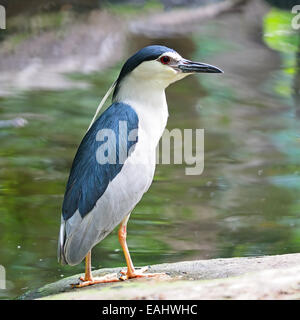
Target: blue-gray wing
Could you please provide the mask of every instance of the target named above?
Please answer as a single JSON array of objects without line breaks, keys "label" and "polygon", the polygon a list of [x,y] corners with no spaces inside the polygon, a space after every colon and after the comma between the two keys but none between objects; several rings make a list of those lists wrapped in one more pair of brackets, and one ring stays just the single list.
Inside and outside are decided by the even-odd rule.
[{"label": "blue-gray wing", "polygon": [[[66,250],[74,252],[79,251],[80,248],[70,248],[71,240],[67,249],[67,242],[72,238],[76,240],[76,236],[83,234],[77,229],[81,227],[86,228],[85,232],[87,233],[92,230],[92,226],[89,227],[89,215],[95,208],[97,203],[101,198],[107,189],[110,183],[119,175],[126,160],[130,153],[134,148],[138,138],[136,133],[134,141],[128,139],[130,132],[138,129],[138,117],[136,113],[129,105],[122,103],[114,103],[98,118],[86,134],[83,139],[79,147],[73,162],[64,197],[62,212],[62,220],[60,234],[58,253],[59,260],[63,263],[75,264],[79,262],[77,257],[73,259],[66,256]],[[81,223],[84,218],[86,222],[82,227]],[[79,243],[85,242],[81,239],[76,245]],[[86,243],[86,247],[91,245]],[[86,251],[85,247],[82,251]]]}]

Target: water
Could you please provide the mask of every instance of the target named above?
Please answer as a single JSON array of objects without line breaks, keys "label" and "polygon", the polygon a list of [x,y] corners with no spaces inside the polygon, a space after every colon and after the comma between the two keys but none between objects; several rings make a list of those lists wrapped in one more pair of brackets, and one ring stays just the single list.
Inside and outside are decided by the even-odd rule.
[{"label": "water", "polygon": [[[185,176],[185,165],[158,165],[154,181],[149,191],[135,209],[128,224],[128,242],[134,263],[138,266],[173,261],[227,257],[252,256],[298,252],[300,244],[300,203],[299,199],[300,179],[300,138],[294,82],[299,71],[294,67],[293,72],[285,72],[286,63],[296,64],[293,53],[288,54],[272,48],[253,21],[244,25],[238,15],[227,15],[215,21],[209,22],[185,37],[154,39],[142,37],[131,38],[131,48],[139,48],[150,43],[161,43],[174,48],[188,58],[204,61],[221,67],[225,72],[222,76],[210,75],[193,76],[171,86],[167,90],[170,117],[167,128],[205,128],[205,169],[201,176]],[[72,160],[99,101],[118,73],[121,63],[106,72],[87,75],[73,74],[71,79],[85,81],[91,85],[83,89],[74,88],[61,91],[38,91],[16,92],[14,96],[0,98],[0,118],[10,118],[16,115],[22,115],[30,122],[26,127],[0,130],[1,155],[0,162],[0,264],[6,267],[8,289],[0,292],[2,298],[13,298],[28,290],[83,271],[84,264],[73,267],[58,265],[56,258],[57,240],[63,194]],[[121,266],[125,264],[115,231],[93,250],[93,268]]]}]

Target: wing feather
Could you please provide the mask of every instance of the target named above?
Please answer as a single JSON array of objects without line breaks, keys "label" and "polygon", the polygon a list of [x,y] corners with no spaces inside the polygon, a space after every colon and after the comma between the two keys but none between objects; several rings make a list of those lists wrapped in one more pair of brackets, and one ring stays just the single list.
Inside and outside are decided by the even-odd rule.
[{"label": "wing feather", "polygon": [[[62,263],[75,264],[79,263],[87,252],[101,237],[99,233],[99,226],[95,227],[95,211],[97,211],[97,220],[101,225],[101,220],[109,219],[109,216],[105,217],[112,208],[103,208],[103,206],[111,206],[110,202],[114,202],[112,194],[105,202],[101,200],[110,183],[119,175],[126,161],[120,161],[119,149],[124,154],[124,150],[128,158],[136,143],[138,138],[134,141],[128,141],[128,135],[133,130],[138,130],[138,117],[135,111],[128,104],[120,103],[114,103],[98,118],[86,134],[83,139],[79,147],[73,162],[64,197],[62,212],[62,219],[59,237],[58,254],[58,258]],[[109,148],[115,148],[115,163],[109,158],[110,154],[108,151],[108,163],[100,164],[96,158],[97,150],[101,147],[103,143],[107,143]],[[97,134],[104,129],[108,129],[114,132],[116,139],[114,140],[97,141]],[[124,136],[124,132],[119,130],[120,121],[125,121],[127,125],[127,136]],[[102,230],[102,236],[109,230]],[[115,147],[109,144],[116,143]]]}]

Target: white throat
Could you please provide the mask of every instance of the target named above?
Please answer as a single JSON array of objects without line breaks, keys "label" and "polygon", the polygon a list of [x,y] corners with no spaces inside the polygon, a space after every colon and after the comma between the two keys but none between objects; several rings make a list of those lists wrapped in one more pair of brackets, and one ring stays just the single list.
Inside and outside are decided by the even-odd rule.
[{"label": "white throat", "polygon": [[165,93],[165,87],[160,81],[154,80],[141,80],[133,74],[129,74],[122,82],[114,102],[122,102],[131,106],[137,113],[139,120],[139,137],[142,130],[145,136],[151,148],[156,148],[160,138],[162,135],[167,123],[168,113],[168,108]]}]

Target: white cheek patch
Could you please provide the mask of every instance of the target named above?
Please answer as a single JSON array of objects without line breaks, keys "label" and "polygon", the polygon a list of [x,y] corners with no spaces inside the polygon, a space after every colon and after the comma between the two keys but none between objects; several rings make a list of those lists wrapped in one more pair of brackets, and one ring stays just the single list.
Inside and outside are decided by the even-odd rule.
[{"label": "white cheek patch", "polygon": [[174,52],[166,52],[159,56],[157,60],[146,61],[142,62],[139,66],[135,68],[132,72],[135,76],[144,77],[154,76],[154,75],[158,76],[159,74],[172,75],[176,75],[178,72],[171,67],[166,64],[166,65],[162,64],[159,60],[162,56],[168,56],[173,60],[180,61],[182,58],[178,53]]},{"label": "white cheek patch", "polygon": [[159,79],[160,78],[164,78],[169,75],[175,75],[177,72],[172,68],[166,65],[165,65],[158,61],[154,60],[150,61],[146,61],[141,63],[137,68],[132,71],[132,75],[141,79],[146,79],[148,80],[155,77],[155,78]]},{"label": "white cheek patch", "polygon": [[135,81],[139,82],[143,81],[159,83],[160,86],[166,88],[170,84],[187,76],[189,74],[184,74],[172,67],[172,65],[164,64],[159,61],[162,56],[168,56],[174,61],[180,61],[182,58],[178,53],[174,52],[166,52],[155,60],[147,61],[143,62],[133,70],[129,76]]},{"label": "white cheek patch", "polygon": [[161,69],[158,62],[154,60],[150,60],[152,61],[145,61],[143,62],[137,67],[132,71],[133,74],[143,76],[141,75],[145,75],[147,76],[152,75],[152,76],[158,73]]}]

